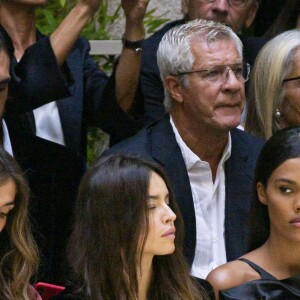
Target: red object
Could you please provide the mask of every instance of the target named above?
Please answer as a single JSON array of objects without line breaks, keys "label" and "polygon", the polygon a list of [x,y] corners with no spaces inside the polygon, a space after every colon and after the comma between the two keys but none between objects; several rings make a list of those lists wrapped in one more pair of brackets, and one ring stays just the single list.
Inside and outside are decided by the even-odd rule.
[{"label": "red object", "polygon": [[66,287],[51,284],[42,282],[39,282],[34,285],[34,286],[41,296],[43,300],[47,300],[59,294],[66,289],[64,288]]}]

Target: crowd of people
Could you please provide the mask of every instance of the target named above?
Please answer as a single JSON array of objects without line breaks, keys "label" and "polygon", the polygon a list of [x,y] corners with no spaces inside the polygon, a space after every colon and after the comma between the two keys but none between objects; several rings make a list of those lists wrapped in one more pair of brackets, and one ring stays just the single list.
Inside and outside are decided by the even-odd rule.
[{"label": "crowd of people", "polygon": [[[300,266],[298,256],[300,244],[300,106],[297,101],[300,96],[300,1],[289,0],[283,5],[262,37],[244,35],[242,29],[248,29],[270,4],[268,0],[182,0],[183,19],[170,22],[145,40],[143,23],[149,0],[120,0],[125,17],[122,51],[110,78],[103,72],[89,54],[89,42],[79,35],[102,4],[102,0],[79,0],[54,32],[47,37],[36,29],[35,9],[47,4],[46,0],[0,0],[0,113],[1,117],[0,154],[0,298],[4,300],[40,300],[45,296],[34,288],[37,282],[52,295],[52,299],[196,300],[219,299],[300,299]],[[100,127],[109,134],[111,146],[93,166],[86,168],[87,125]]]}]

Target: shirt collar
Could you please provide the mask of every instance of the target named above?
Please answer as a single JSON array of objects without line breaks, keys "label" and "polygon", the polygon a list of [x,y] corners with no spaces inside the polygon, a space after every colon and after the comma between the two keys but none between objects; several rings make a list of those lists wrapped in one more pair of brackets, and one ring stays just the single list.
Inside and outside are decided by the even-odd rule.
[{"label": "shirt collar", "polygon": [[[172,118],[172,116],[170,116],[170,121],[173,131],[175,135],[175,138],[178,144],[185,162],[186,167],[188,171],[197,163],[206,163],[200,159],[186,144],[183,140],[178,131],[174,122]],[[228,137],[228,142],[223,152],[219,165],[221,164],[222,165],[223,164],[230,158],[232,145],[232,141],[230,131]]]}]

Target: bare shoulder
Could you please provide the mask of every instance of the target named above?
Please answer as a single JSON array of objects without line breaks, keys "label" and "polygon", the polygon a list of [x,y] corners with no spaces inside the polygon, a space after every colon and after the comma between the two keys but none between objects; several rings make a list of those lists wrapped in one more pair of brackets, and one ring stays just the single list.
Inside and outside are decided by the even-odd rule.
[{"label": "bare shoulder", "polygon": [[208,276],[207,279],[213,287],[215,291],[225,290],[233,287],[238,286],[251,280],[258,279],[258,274],[247,264],[241,261],[237,260],[230,262],[220,266],[212,271]]}]

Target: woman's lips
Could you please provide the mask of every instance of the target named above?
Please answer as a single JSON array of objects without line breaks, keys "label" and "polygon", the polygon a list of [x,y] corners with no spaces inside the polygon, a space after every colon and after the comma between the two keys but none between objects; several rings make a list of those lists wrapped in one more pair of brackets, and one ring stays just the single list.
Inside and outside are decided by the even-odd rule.
[{"label": "woman's lips", "polygon": [[164,237],[175,237],[175,235],[176,229],[174,228],[172,228],[168,230],[161,236]]},{"label": "woman's lips", "polygon": [[298,217],[293,219],[292,219],[289,223],[296,227],[299,227],[300,229],[300,217]]}]

